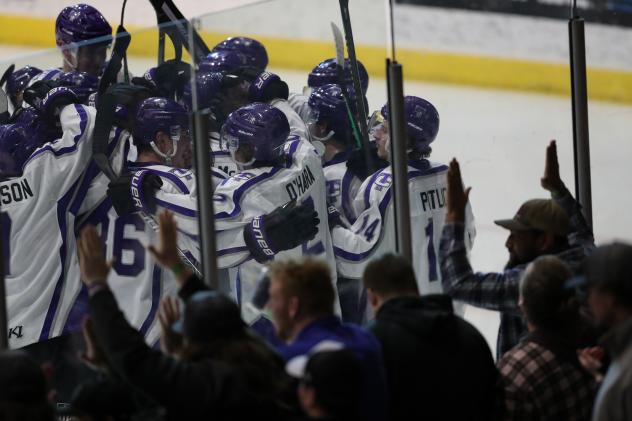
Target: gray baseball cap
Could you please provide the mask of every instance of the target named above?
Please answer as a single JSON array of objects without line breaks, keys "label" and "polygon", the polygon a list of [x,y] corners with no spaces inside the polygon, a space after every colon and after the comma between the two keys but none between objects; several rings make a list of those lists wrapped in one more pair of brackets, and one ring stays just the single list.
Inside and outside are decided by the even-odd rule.
[{"label": "gray baseball cap", "polygon": [[538,230],[552,233],[559,236],[565,236],[569,233],[570,227],[570,220],[563,208],[551,199],[531,199],[521,205],[519,209],[512,219],[505,219],[493,221],[496,224],[511,231],[523,231]]}]

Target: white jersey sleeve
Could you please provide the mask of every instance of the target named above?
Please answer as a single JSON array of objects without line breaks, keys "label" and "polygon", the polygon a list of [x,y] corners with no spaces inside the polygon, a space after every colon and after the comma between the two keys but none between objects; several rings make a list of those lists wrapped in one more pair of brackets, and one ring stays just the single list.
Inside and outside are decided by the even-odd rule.
[{"label": "white jersey sleeve", "polygon": [[327,201],[329,205],[335,206],[346,224],[349,225],[356,221],[356,214],[353,205],[353,201],[360,189],[362,183],[360,179],[356,176],[347,168],[346,161],[326,164],[323,169],[326,180],[327,190]]},{"label": "white jersey sleeve", "polygon": [[306,124],[309,119],[311,112],[310,108],[308,104],[308,96],[302,94],[290,92],[289,96],[287,101],[290,106],[299,116]]},{"label": "white jersey sleeve", "polygon": [[85,170],[89,165],[92,151],[91,140],[96,110],[82,105],[68,105],[62,109],[60,116],[63,137],[38,148],[24,164],[22,176],[2,181],[0,185],[0,200],[2,204],[3,234],[10,347],[15,348],[60,335],[64,330],[69,311],[80,289],[79,273],[75,249],[74,220],[89,184]]},{"label": "white jersey sleeve", "polygon": [[271,100],[270,105],[282,111],[287,118],[290,126],[290,136],[296,136],[302,139],[309,141],[308,129],[305,122],[302,118],[291,106],[287,100],[280,99],[276,99],[272,101]]},{"label": "white jersey sleeve", "polygon": [[[334,228],[332,233],[339,272],[344,278],[361,279],[365,267],[371,259],[396,250],[396,244],[392,197],[392,175],[389,167],[377,172],[363,184],[356,198],[356,209],[365,209],[359,214],[355,223],[348,229],[339,226]],[[420,293],[425,294],[442,292],[438,264],[438,250],[441,231],[445,221],[447,184],[447,166],[423,160],[411,163],[408,169],[412,239],[413,263]],[[473,223],[473,218],[468,218],[468,224]],[[472,232],[474,228],[468,228],[468,232]]]}]

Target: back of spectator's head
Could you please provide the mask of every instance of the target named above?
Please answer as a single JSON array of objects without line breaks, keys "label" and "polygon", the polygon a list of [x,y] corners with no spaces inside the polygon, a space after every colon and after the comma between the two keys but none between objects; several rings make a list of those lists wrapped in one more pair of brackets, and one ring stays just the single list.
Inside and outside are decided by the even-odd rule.
[{"label": "back of spectator's head", "polygon": [[361,366],[353,352],[347,349],[319,351],[310,356],[301,373],[292,373],[298,374],[300,379],[299,398],[301,405],[308,415],[314,417],[318,416],[339,419],[354,419],[358,411],[362,391],[363,375]]},{"label": "back of spectator's head", "polygon": [[562,329],[579,316],[579,303],[575,296],[575,290],[566,288],[566,284],[572,275],[570,268],[561,260],[554,256],[540,256],[528,265],[520,284],[520,296],[521,306],[527,321],[538,328],[553,330]]},{"label": "back of spectator's head", "polygon": [[369,262],[363,274],[364,287],[368,290],[383,297],[389,297],[403,295],[418,295],[419,293],[414,271],[410,262],[404,256],[388,253],[380,257]]},{"label": "back of spectator's head", "polygon": [[619,242],[598,247],[585,261],[584,272],[589,292],[588,301],[598,322],[602,324],[612,324],[613,320],[606,320],[614,316],[614,312],[632,315],[632,245]]},{"label": "back of spectator's head", "polygon": [[174,324],[173,329],[182,334],[188,342],[199,344],[207,344],[219,340],[235,337],[244,337],[246,330],[246,324],[241,318],[240,310],[235,302],[223,294],[212,291],[201,291],[192,295],[186,302],[183,318]]},{"label": "back of spectator's head", "polygon": [[32,358],[22,351],[7,351],[0,354],[0,419],[14,420],[53,420],[53,411],[47,399],[48,388],[47,381],[41,368]]}]

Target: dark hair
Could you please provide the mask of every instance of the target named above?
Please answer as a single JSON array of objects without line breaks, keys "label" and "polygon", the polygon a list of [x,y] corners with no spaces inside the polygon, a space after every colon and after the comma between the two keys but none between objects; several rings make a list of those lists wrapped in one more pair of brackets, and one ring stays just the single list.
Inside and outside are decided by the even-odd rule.
[{"label": "dark hair", "polygon": [[419,293],[414,271],[412,265],[404,256],[388,253],[370,262],[365,269],[363,276],[364,287],[371,290],[380,295],[407,294],[417,294]]},{"label": "dark hair", "polygon": [[586,260],[584,266],[584,273],[586,277],[589,289],[594,288],[600,291],[612,294],[618,303],[628,309],[632,310],[632,245],[624,243],[616,242],[611,244],[598,247]]},{"label": "dark hair", "polygon": [[238,370],[249,391],[253,392],[252,399],[256,399],[260,404],[265,403],[281,408],[289,406],[283,399],[291,383],[291,379],[285,372],[283,360],[267,343],[251,332],[245,331],[245,333],[228,338],[218,338],[217,340],[202,344],[190,343],[184,346],[181,355],[182,360],[195,360],[210,359],[223,362]]},{"label": "dark hair", "polygon": [[522,306],[527,320],[538,328],[550,331],[555,331],[566,328],[580,317],[578,300],[575,296],[574,290],[566,288],[565,285],[572,275],[570,268],[559,258],[550,255],[539,257],[529,264],[520,283],[520,292],[522,299]]},{"label": "dark hair", "polygon": [[290,260],[274,262],[269,266],[269,275],[271,279],[281,281],[283,296],[288,297],[294,297],[298,298],[300,305],[299,311],[302,316],[315,317],[332,315],[334,311],[335,293],[332,282],[329,266],[323,261],[311,258],[307,258],[298,261]]},{"label": "dark hair", "polygon": [[317,403],[330,417],[338,419],[356,419],[360,403],[363,380],[362,366],[352,351],[348,349],[317,352],[309,358],[305,370],[305,374],[302,382],[307,386],[314,388]]}]

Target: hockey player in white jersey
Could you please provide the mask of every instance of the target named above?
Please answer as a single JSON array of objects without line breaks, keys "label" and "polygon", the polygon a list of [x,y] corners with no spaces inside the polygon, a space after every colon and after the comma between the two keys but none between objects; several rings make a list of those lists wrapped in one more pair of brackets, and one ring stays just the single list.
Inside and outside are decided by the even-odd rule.
[{"label": "hockey player in white jersey", "polygon": [[[430,146],[439,131],[439,114],[433,105],[424,99],[412,96],[405,96],[404,103],[408,148],[408,184],[409,188],[412,237],[413,263],[420,293],[425,294],[441,292],[440,274],[437,259],[440,234],[446,212],[447,166],[427,160],[432,150]],[[360,280],[365,267],[370,259],[392,251],[395,247],[394,212],[392,202],[392,172],[390,166],[377,172],[364,181],[354,202],[354,208],[358,216],[356,222],[348,229],[340,225],[333,228],[332,232],[339,273],[344,277]],[[378,141],[378,154],[390,161],[388,130],[385,126],[384,134]],[[471,240],[474,236],[473,218],[468,207],[468,232]],[[384,124],[388,125],[388,108],[385,104],[381,111],[386,120]]]},{"label": "hockey player in white jersey", "polygon": [[[78,231],[88,224],[96,226],[106,246],[106,257],[114,262],[108,281],[128,321],[144,335],[148,343],[152,345],[158,341],[159,328],[156,318],[159,303],[161,298],[167,295],[175,295],[176,289],[175,281],[171,273],[160,268],[144,246],[154,241],[155,233],[151,227],[146,225],[139,215],[131,212],[136,209],[122,209],[108,197],[104,197],[97,207],[81,218]],[[134,125],[133,143],[137,150],[137,158],[135,162],[126,162],[121,172],[137,171],[150,166],[154,175],[160,175],[160,179],[155,178],[154,183],[164,179],[168,181],[163,183],[166,190],[172,188],[179,192],[185,193],[195,189],[195,178],[189,169],[191,165],[191,146],[188,132],[189,116],[181,106],[164,98],[151,98],[144,101]]]},{"label": "hockey player in white jersey", "polygon": [[[4,173],[1,183],[3,229],[10,347],[14,348],[58,336],[64,332],[71,307],[80,289],[79,275],[75,252],[74,221],[83,204],[87,190],[98,169],[90,161],[92,152],[91,138],[96,112],[94,108],[76,104],[64,105],[78,102],[77,98],[66,86],[52,89],[39,103],[38,110],[47,121],[57,114],[61,125],[59,138],[36,149],[22,164],[18,158],[13,163],[13,170]],[[110,141],[109,150],[113,155],[120,152],[123,140],[119,133]],[[14,158],[23,151],[25,143],[17,143],[7,154]],[[26,130],[25,135],[26,144],[33,142],[37,135]],[[25,115],[36,112],[30,109]]]},{"label": "hockey player in white jersey", "polygon": [[[215,196],[216,226],[219,231],[237,224],[247,224],[244,233],[245,242],[250,245],[250,253],[244,253],[236,264],[239,268],[237,281],[238,293],[241,302],[250,302],[254,294],[264,263],[273,258],[288,256],[315,255],[327,260],[334,272],[335,261],[327,223],[326,187],[319,154],[307,140],[288,135],[290,130],[287,119],[281,111],[267,104],[255,103],[232,112],[222,129],[221,140],[223,146],[228,149],[242,171],[224,182],[216,189]],[[312,206],[319,218],[318,232],[313,239],[291,250],[279,252],[267,244],[266,238],[260,237],[258,227],[266,222],[260,215],[268,213],[288,201],[294,201]],[[292,230],[301,231],[304,227],[287,227],[289,236]]]},{"label": "hockey player in white jersey", "polygon": [[323,156],[324,170],[327,186],[327,202],[338,210],[345,224],[349,225],[355,221],[355,215],[352,206],[352,202],[364,180],[347,167],[347,161],[354,146],[354,138],[345,100],[340,86],[335,84],[327,84],[314,89],[309,98],[310,115],[308,125],[312,141],[319,141],[325,145],[325,151]]},{"label": "hockey player in white jersey", "polygon": [[60,72],[81,71],[97,77],[100,73],[106,60],[107,52],[112,39],[112,28],[102,14],[95,7],[85,4],[75,4],[64,8],[57,17],[55,25],[55,36],[56,44],[60,49],[63,61],[61,67],[45,70],[33,78],[29,84],[42,80],[53,80],[59,77]]},{"label": "hockey player in white jersey", "polygon": [[[139,149],[139,162],[127,164],[132,176],[116,182],[108,192],[120,214],[140,211],[155,215],[163,209],[171,210],[176,218],[181,234],[178,239],[179,248],[193,261],[200,261],[199,251],[197,209],[197,193],[194,175],[191,171],[167,165],[169,156],[171,164],[179,163],[175,153],[180,150],[182,139],[174,143],[167,134],[180,132],[189,125],[185,111],[173,101],[162,98],[149,98],[141,104],[137,113],[134,140]],[[277,204],[265,202],[274,206],[254,215],[264,222],[255,231],[269,240],[268,245],[276,252],[296,247],[315,235],[317,221],[309,208],[273,213],[290,199]],[[243,261],[261,253],[262,242],[252,241],[254,228],[248,225],[248,220],[240,219],[243,215],[237,214],[217,227],[216,237],[218,266],[223,269],[236,266]],[[216,177],[213,182],[220,189],[231,180],[223,181]],[[216,218],[221,218],[224,212],[216,200]],[[287,229],[290,220],[302,224],[300,228]],[[282,133],[280,145],[288,134]],[[260,205],[252,210],[262,209]]]}]

